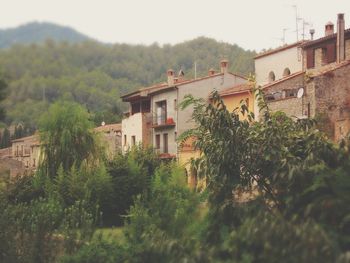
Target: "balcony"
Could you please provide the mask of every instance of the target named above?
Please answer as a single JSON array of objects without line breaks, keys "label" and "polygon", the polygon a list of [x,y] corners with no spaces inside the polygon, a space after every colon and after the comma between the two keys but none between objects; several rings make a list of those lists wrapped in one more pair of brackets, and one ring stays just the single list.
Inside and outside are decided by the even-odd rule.
[{"label": "balcony", "polygon": [[164,128],[175,127],[176,123],[175,123],[173,118],[171,117],[167,117],[166,114],[163,114],[159,115],[154,115],[153,117],[152,128]]}]

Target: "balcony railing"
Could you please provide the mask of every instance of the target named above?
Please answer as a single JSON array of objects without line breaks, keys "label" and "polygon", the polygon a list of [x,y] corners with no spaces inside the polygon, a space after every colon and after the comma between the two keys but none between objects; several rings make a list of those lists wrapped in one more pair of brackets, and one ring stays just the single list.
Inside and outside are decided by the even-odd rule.
[{"label": "balcony railing", "polygon": [[173,118],[169,117],[168,117],[164,114],[159,115],[155,114],[153,117],[152,127],[154,128],[163,127],[171,127],[176,125]]}]

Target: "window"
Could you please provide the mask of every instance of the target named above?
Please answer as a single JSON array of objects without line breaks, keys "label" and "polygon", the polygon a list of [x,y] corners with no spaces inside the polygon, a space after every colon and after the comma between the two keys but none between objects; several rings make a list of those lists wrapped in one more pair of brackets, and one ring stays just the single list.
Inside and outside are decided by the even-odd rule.
[{"label": "window", "polygon": [[124,135],[124,146],[128,145],[127,144],[127,135]]},{"label": "window", "polygon": [[314,49],[310,49],[306,51],[307,67],[307,69],[314,68],[315,62],[315,60]]},{"label": "window", "polygon": [[36,167],[36,160],[37,159],[33,158],[33,167]]},{"label": "window", "polygon": [[157,111],[156,112],[156,122],[158,125],[167,123],[166,122],[167,116],[167,105],[166,100],[158,102],[156,104]]},{"label": "window", "polygon": [[141,104],[140,106],[140,102],[134,102],[136,103],[131,103],[131,113],[132,115],[140,112],[141,109],[140,108]]},{"label": "window", "polygon": [[336,58],[336,50],[335,43],[332,43],[327,45],[323,47],[322,48],[322,54],[321,52],[322,57],[321,60],[322,58],[321,64],[324,65],[334,62],[335,62]]},{"label": "window", "polygon": [[176,143],[177,137],[177,132],[174,132],[174,140]]},{"label": "window", "polygon": [[150,100],[143,100],[141,106],[142,104],[142,111],[143,113],[147,113],[150,112]]},{"label": "window", "polygon": [[163,134],[163,147],[164,147],[163,151],[164,153],[168,153],[168,134]]},{"label": "window", "polygon": [[283,72],[283,77],[289,76],[291,73],[289,68],[285,68]]},{"label": "window", "polygon": [[136,136],[131,136],[131,140],[132,146],[135,146],[136,144]]},{"label": "window", "polygon": [[268,79],[269,83],[270,83],[274,81],[275,81],[275,75],[273,71],[271,71],[268,76]]},{"label": "window", "polygon": [[156,134],[155,141],[155,143],[156,149],[160,149],[160,134]]}]

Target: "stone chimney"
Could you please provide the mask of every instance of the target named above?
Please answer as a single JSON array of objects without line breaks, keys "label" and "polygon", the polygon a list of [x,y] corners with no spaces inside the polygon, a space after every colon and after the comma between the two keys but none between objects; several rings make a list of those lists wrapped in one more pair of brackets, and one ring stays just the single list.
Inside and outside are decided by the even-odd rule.
[{"label": "stone chimney", "polygon": [[328,36],[334,34],[334,24],[332,22],[328,22],[325,26],[325,36]]},{"label": "stone chimney", "polygon": [[170,68],[167,72],[167,80],[168,86],[173,86],[175,81],[174,80],[174,71],[171,69]]},{"label": "stone chimney", "polygon": [[221,69],[221,73],[227,73],[228,71],[228,60],[224,59],[223,60],[222,59],[220,63]]},{"label": "stone chimney", "polygon": [[345,27],[344,14],[340,13],[342,14],[338,14],[337,27],[337,41],[336,45],[337,59],[337,63],[339,63],[345,60]]},{"label": "stone chimney", "polygon": [[215,71],[212,67],[210,70],[209,68],[208,74],[209,76],[213,76],[215,73]]}]

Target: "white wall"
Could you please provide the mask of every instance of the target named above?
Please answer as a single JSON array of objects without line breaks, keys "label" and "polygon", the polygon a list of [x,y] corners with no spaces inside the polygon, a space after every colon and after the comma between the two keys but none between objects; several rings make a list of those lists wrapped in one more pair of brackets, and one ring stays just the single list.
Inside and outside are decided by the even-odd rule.
[{"label": "white wall", "polygon": [[[143,141],[142,140],[142,123],[143,125],[142,117],[142,113],[138,113],[134,114],[129,116],[129,117],[122,120],[122,151],[125,152],[131,147],[131,140],[132,136],[136,136],[136,144],[138,144]],[[127,143],[125,146],[125,139],[125,134],[127,139]]]},{"label": "white wall", "polygon": [[256,81],[258,85],[264,85],[269,83],[268,78],[270,72],[273,71],[275,75],[275,80],[281,79],[283,76],[283,72],[285,68],[289,68],[292,74],[298,72],[302,70],[302,59],[301,50],[296,46],[291,48],[284,50],[255,59],[255,69]]},{"label": "white wall", "polygon": [[167,118],[173,118],[176,125],[174,126],[163,128],[165,127],[159,128],[153,128],[153,134],[152,143],[153,147],[156,147],[156,135],[159,134],[160,136],[160,153],[163,153],[164,145],[163,134],[168,133],[168,154],[177,154],[177,146],[175,133],[177,132],[177,112],[175,102],[177,99],[177,89],[169,90],[158,94],[153,95],[151,99],[151,110],[154,117],[157,109],[156,103],[162,101],[167,100]]}]

